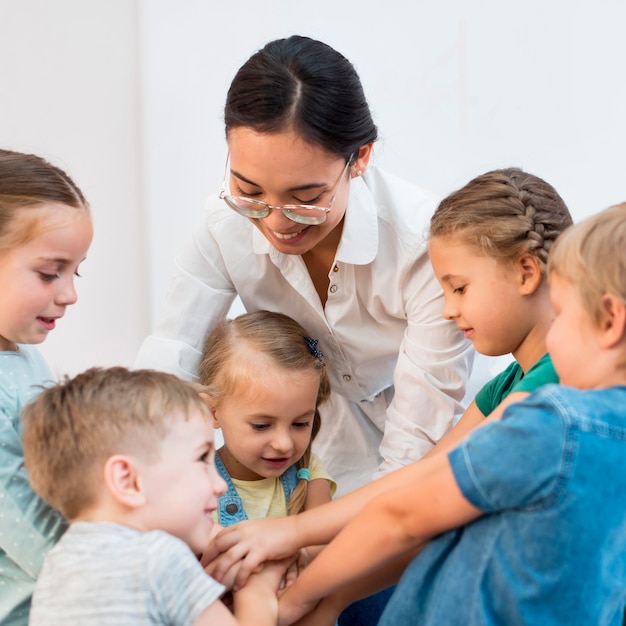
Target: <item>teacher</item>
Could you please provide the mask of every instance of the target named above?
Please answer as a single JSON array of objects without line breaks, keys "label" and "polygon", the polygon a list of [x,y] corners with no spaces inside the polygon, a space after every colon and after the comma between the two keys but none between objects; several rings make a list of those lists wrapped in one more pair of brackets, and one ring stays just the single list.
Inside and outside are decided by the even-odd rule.
[{"label": "teacher", "polygon": [[338,485],[338,496],[366,483],[377,473],[387,473],[423,456],[463,413],[462,400],[473,357],[472,347],[452,323],[442,318],[443,297],[427,256],[426,238],[429,221],[438,201],[434,196],[375,167],[372,156],[377,133],[360,80],[352,64],[332,47],[307,37],[294,36],[269,42],[239,69],[227,93],[225,123],[228,153],[221,192],[210,200],[187,248],[178,256],[164,305],[152,335],[143,342],[136,365],[167,370],[187,379],[195,379],[205,335],[226,315],[238,295],[247,311],[276,310],[295,318],[318,342],[333,386],[332,400],[323,406],[322,427],[314,447]]}]

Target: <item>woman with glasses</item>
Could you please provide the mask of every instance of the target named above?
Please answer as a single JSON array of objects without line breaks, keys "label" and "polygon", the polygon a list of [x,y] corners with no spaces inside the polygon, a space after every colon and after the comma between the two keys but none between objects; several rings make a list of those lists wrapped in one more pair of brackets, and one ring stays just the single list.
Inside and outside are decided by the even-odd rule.
[{"label": "woman with glasses", "polygon": [[324,408],[316,450],[338,485],[338,496],[424,455],[449,428],[463,409],[461,402],[473,355],[469,342],[442,316],[443,298],[427,257],[425,234],[437,200],[432,195],[375,167],[371,159],[377,132],[357,72],[346,58],[324,43],[304,37],[295,36],[270,42],[241,66],[228,91],[224,115],[228,153],[221,192],[210,203],[189,247],[179,255],[162,315],[141,349],[136,365],[168,370],[188,379],[195,379],[205,336],[226,315],[238,295],[247,311],[276,310],[294,318],[319,340],[333,388],[332,399]]}]

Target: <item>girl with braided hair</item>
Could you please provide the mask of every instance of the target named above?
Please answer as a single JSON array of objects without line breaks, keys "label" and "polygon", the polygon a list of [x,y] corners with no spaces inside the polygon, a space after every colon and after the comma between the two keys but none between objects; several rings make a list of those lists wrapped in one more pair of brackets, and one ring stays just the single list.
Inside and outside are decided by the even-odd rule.
[{"label": "girl with braided hair", "polygon": [[559,381],[546,348],[545,339],[554,315],[550,302],[546,274],[548,254],[559,233],[572,224],[572,218],[563,200],[552,186],[540,178],[514,167],[489,172],[477,177],[442,201],[431,218],[429,252],[436,276],[444,290],[445,301],[443,314],[446,319],[453,320],[479,353],[489,356],[510,354],[515,358],[509,367],[482,388],[456,425],[430,453],[450,450],[486,417],[499,418],[508,405],[523,399],[539,386]]}]

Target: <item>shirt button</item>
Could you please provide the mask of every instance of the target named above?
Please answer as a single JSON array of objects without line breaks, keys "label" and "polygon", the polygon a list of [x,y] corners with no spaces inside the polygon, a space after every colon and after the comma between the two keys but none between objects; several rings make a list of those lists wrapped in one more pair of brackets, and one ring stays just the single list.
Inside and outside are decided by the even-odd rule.
[{"label": "shirt button", "polygon": [[345,374],[344,376],[343,374],[343,379],[345,382],[349,382],[351,380],[351,376],[347,374]]},{"label": "shirt button", "polygon": [[335,293],[336,292],[338,288],[337,285],[332,285],[330,288],[330,292],[333,293]]},{"label": "shirt button", "polygon": [[338,266],[336,265],[334,265],[333,270],[333,272],[338,272],[339,270]]},{"label": "shirt button", "polygon": [[226,512],[231,515],[236,514],[238,511],[238,505],[235,503],[230,503],[226,505]]}]

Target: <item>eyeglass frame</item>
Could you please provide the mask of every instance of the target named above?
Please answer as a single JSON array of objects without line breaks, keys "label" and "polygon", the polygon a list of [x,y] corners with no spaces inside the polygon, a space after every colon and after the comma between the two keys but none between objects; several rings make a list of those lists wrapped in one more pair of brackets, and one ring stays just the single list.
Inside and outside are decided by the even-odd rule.
[{"label": "eyeglass frame", "polygon": [[[226,193],[226,185],[227,175],[229,168],[230,155],[228,154],[226,160],[223,182],[219,194],[219,198],[223,200],[229,207],[240,215],[253,219],[262,219],[268,216],[271,210],[280,209],[284,216],[294,222],[309,225],[320,225],[326,222],[328,214],[331,212],[334,202],[337,196],[346,173],[353,159],[353,156],[347,159],[346,164],[335,184],[335,188],[328,207],[323,207],[316,205],[297,204],[277,205],[272,205],[266,202],[243,196],[237,196]],[[323,218],[318,221],[308,221],[305,216],[300,216],[302,219],[296,219],[289,212],[295,210],[314,210],[324,212]],[[252,215],[241,212],[241,207],[234,202],[230,201],[234,199],[241,199],[248,203],[262,207],[258,215]]]}]

